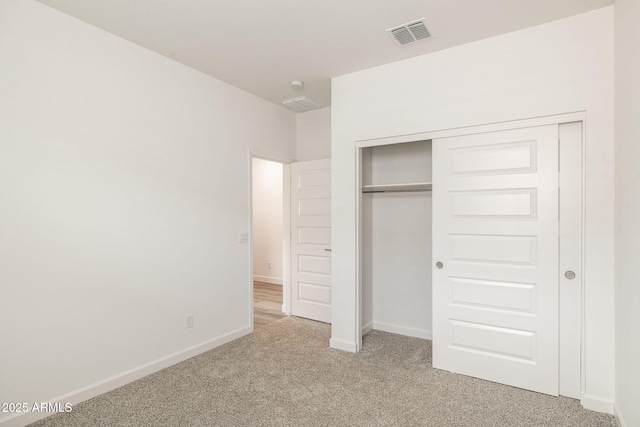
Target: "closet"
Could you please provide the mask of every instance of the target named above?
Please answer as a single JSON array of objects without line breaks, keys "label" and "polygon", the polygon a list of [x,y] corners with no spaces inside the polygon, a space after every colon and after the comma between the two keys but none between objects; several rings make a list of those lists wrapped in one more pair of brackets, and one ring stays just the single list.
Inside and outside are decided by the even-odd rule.
[{"label": "closet", "polygon": [[432,323],[431,279],[432,273],[432,238],[431,221],[432,197],[431,188],[432,152],[431,141],[412,142],[362,148],[361,153],[361,224],[362,320],[363,334],[373,329],[422,338],[431,339]]},{"label": "closet", "polygon": [[361,328],[363,335],[373,329],[433,340],[433,367],[553,395],[580,396],[580,362],[581,194],[580,179],[582,122],[554,122],[549,120],[519,127],[515,123],[432,133],[416,142],[370,141],[371,146],[359,145],[359,264]]}]

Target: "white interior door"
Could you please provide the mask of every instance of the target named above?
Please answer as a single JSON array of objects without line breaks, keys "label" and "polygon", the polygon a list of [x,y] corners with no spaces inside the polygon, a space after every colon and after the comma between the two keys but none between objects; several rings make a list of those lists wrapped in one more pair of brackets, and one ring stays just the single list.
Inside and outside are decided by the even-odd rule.
[{"label": "white interior door", "polygon": [[291,163],[291,314],[328,323],[331,321],[331,215],[331,166],[330,159]]},{"label": "white interior door", "polygon": [[434,161],[433,168],[433,262],[437,263],[433,271],[433,367],[558,396],[558,125],[528,128],[433,140]]}]

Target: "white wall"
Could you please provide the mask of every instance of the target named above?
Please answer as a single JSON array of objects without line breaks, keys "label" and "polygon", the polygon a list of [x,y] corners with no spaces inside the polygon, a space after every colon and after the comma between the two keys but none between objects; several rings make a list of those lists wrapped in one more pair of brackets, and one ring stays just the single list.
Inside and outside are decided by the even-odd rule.
[{"label": "white wall", "polygon": [[580,15],[450,49],[335,78],[332,82],[332,178],[333,274],[332,347],[355,350],[357,344],[356,297],[356,221],[355,214],[356,186],[354,141],[424,132],[578,111],[586,111],[586,257],[585,322],[586,329],[585,392],[582,401],[589,408],[611,412],[613,408],[614,384],[614,339],[613,240],[614,203],[613,92],[613,6]]},{"label": "white wall", "polygon": [[637,30],[637,26],[640,21],[640,2],[633,0],[616,0],[615,8],[616,42],[616,219],[616,286],[615,290],[616,326],[616,398],[617,414],[625,426],[640,426],[640,371],[637,366],[640,355],[640,311],[637,307],[640,303],[640,289],[638,277],[638,265],[640,250],[640,84],[638,80],[640,73],[640,63],[638,56],[640,49],[640,34]]},{"label": "white wall", "polygon": [[282,285],[283,275],[283,164],[258,158],[253,158],[252,162],[253,200],[253,280]]},{"label": "white wall", "polygon": [[[239,243],[239,233],[249,230],[249,148],[292,160],[295,156],[295,114],[30,0],[4,0],[0,4],[0,275],[0,402],[77,401],[251,331],[249,245]],[[194,328],[185,329],[185,314],[194,314]],[[3,421],[9,414],[0,412]]]},{"label": "white wall", "polygon": [[331,107],[324,107],[324,108],[296,114],[297,128],[296,134],[297,146],[297,161],[303,161],[327,159],[331,157]]}]

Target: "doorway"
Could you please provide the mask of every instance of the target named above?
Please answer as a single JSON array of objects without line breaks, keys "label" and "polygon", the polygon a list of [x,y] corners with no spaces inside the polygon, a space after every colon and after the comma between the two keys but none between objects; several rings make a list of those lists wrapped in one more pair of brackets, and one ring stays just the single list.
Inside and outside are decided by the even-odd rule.
[{"label": "doorway", "polygon": [[251,160],[252,250],[252,278],[253,326],[254,330],[285,317],[283,299],[283,286],[286,276],[285,257],[285,187],[284,173],[285,165],[280,162],[252,156]]},{"label": "doorway", "polygon": [[331,217],[330,190],[331,160],[327,159],[288,163],[250,154],[251,269],[251,322],[254,328],[263,326],[288,315],[302,317],[327,323],[331,323]]}]

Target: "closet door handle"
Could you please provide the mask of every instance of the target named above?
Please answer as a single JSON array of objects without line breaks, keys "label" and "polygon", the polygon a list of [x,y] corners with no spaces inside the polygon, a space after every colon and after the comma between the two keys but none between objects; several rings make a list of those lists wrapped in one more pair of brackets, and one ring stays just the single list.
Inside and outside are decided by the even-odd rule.
[{"label": "closet door handle", "polygon": [[324,251],[331,252],[332,252],[332,249],[328,248],[325,248]]},{"label": "closet door handle", "polygon": [[565,277],[570,280],[573,280],[576,276],[575,272],[574,272],[570,270],[565,272]]},{"label": "closet door handle", "polygon": [[438,269],[442,269],[444,265],[442,262],[438,261],[439,262],[435,262],[437,263],[435,264]]}]

